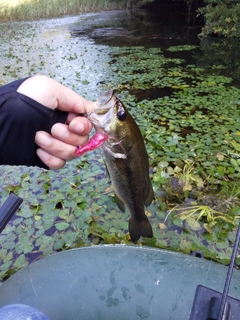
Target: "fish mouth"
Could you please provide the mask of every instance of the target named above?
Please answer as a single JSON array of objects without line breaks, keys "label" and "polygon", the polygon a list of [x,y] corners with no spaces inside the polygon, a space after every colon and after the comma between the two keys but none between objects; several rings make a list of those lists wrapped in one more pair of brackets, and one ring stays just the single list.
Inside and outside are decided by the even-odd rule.
[{"label": "fish mouth", "polygon": [[83,113],[79,114],[79,116],[87,118],[93,125],[97,133],[98,132],[106,133],[102,126],[100,121],[95,117],[96,112],[95,112],[98,107],[95,107],[97,108],[88,113]]},{"label": "fish mouth", "polygon": [[[82,113],[78,115],[88,118],[93,124],[98,125],[100,124],[100,122],[93,118],[91,118],[91,115],[95,114],[94,113],[98,115],[103,115],[112,107],[110,106],[106,106],[106,108],[102,108],[106,105],[112,100],[114,93],[114,91],[110,90],[100,97],[98,99],[95,103],[94,101],[95,109],[88,113]],[[97,110],[97,114],[96,112]]]},{"label": "fish mouth", "polygon": [[107,141],[104,142],[101,147],[104,150],[115,158],[119,158],[126,159],[127,157],[127,153],[125,149],[122,144],[122,141],[118,139],[111,133],[110,126],[112,122],[115,117],[114,110],[114,106],[117,100],[112,89],[100,97],[98,99],[94,104],[96,108],[91,111],[92,112],[87,113],[83,113],[82,116],[86,117],[93,125],[95,129],[96,133],[101,133],[107,135],[108,137]]},{"label": "fish mouth", "polygon": [[113,97],[114,93],[114,91],[112,90],[110,90],[108,91],[104,94],[98,98],[98,99],[94,104],[98,107],[96,108],[101,108],[108,104]]},{"label": "fish mouth", "polygon": [[98,132],[106,133],[108,133],[104,130],[103,125],[100,120],[96,119],[95,115],[96,115],[95,108],[94,110],[87,114],[87,118],[93,125],[97,133]]},{"label": "fish mouth", "polygon": [[107,93],[107,100],[104,96],[104,98],[100,97],[98,101],[95,104],[96,108],[87,114],[87,117],[89,121],[93,124],[97,132],[100,127],[105,133],[109,134],[110,132],[110,127],[116,116],[114,112],[115,101],[115,97],[113,94],[113,90],[109,93],[111,94]]}]

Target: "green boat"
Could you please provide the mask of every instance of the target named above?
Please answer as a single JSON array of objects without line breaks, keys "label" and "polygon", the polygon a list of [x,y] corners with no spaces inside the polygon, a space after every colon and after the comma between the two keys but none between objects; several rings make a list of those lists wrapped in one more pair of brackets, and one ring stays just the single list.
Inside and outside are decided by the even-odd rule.
[{"label": "green boat", "polygon": [[[51,255],[31,264],[16,273],[0,286],[0,307],[10,304],[26,304],[37,308],[52,320],[99,320],[148,319],[177,320],[190,319],[192,307],[196,301],[195,292],[198,285],[205,286],[222,293],[228,268],[220,264],[195,257],[173,252],[146,247],[119,245],[104,245],[75,249]],[[239,300],[240,294],[240,279],[238,270],[234,270],[230,288],[229,295]],[[240,304],[238,300],[232,299],[233,302]],[[240,317],[228,319],[239,319]]]}]

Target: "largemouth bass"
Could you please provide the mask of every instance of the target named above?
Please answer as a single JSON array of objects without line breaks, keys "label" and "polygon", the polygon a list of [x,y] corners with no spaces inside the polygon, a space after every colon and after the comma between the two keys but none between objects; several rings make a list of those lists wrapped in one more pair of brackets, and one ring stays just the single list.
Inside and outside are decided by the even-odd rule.
[{"label": "largemouth bass", "polygon": [[144,205],[149,206],[154,198],[152,186],[149,175],[149,165],[148,156],[141,133],[136,123],[121,101],[111,91],[100,97],[96,103],[97,108],[88,114],[88,118],[93,124],[96,130],[96,134],[83,146],[78,147],[75,154],[80,155],[96,148],[100,146],[108,173],[112,182],[115,195],[116,202],[120,210],[124,212],[126,207],[129,209],[131,216],[129,220],[129,231],[132,242],[136,242],[141,236],[146,237],[153,237],[152,228],[145,213]]}]

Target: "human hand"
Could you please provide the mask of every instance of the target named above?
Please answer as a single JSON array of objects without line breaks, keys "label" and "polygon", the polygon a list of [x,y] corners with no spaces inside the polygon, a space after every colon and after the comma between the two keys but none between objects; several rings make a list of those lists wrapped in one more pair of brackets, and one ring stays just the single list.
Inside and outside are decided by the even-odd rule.
[{"label": "human hand", "polygon": [[37,154],[42,161],[51,169],[59,169],[63,167],[67,161],[75,159],[76,155],[73,153],[78,145],[82,145],[88,141],[88,135],[91,130],[92,126],[90,122],[84,117],[75,116],[71,122],[65,122],[67,124],[57,123],[53,126],[51,130],[51,134],[44,131],[39,131],[36,133],[35,140],[36,144],[40,147],[37,151]]},{"label": "human hand", "polygon": [[74,152],[77,146],[82,145],[88,141],[88,135],[92,128],[92,125],[88,119],[83,116],[78,115],[80,114],[88,113],[95,108],[93,103],[85,99],[73,91],[52,79],[42,75],[38,75],[30,78],[23,82],[17,91],[37,101],[48,108],[54,109],[58,109],[69,113],[65,124],[59,123],[54,124],[51,130],[51,134],[44,131],[37,131],[35,138],[35,143],[40,147],[37,151],[38,158],[51,169],[59,169],[64,166],[66,162],[75,158]]}]

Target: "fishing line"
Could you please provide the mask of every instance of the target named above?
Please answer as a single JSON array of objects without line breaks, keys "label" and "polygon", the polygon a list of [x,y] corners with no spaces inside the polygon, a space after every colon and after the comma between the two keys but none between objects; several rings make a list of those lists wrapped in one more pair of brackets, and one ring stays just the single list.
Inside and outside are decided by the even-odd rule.
[{"label": "fishing line", "polygon": [[237,254],[238,246],[240,238],[240,223],[239,223],[235,241],[232,253],[230,264],[229,266],[225,284],[221,301],[219,314],[218,319],[218,320],[222,320],[223,318],[228,295],[229,289],[230,284],[233,270],[234,266],[235,259]]},{"label": "fishing line", "polygon": [[[234,245],[230,263],[224,287],[221,301],[217,320],[223,320],[223,317],[226,304],[227,300],[228,293],[231,280],[232,273],[233,271],[234,261],[236,256],[238,245],[240,233],[240,225],[239,223],[236,239]],[[218,239],[220,239],[220,235],[223,229],[223,226],[224,222],[222,222],[222,224],[218,234]],[[207,273],[210,271],[209,268]],[[238,242],[237,240],[238,237]],[[212,255],[213,257],[213,252]],[[238,234],[239,232],[239,236]]]},{"label": "fishing line", "polygon": [[[222,222],[219,232],[217,238],[219,241],[220,237],[221,232],[222,234],[223,226],[224,222]],[[213,255],[214,257],[214,253],[213,251],[210,258],[212,262],[213,260],[214,262]],[[207,274],[208,277],[208,273],[210,269],[209,267]],[[216,248],[217,250],[217,245]]]},{"label": "fishing line", "polygon": [[[237,253],[240,237],[240,224],[239,222],[233,247],[230,262],[228,269],[224,286],[223,291],[220,292],[203,285],[199,284],[196,288],[195,295],[190,316],[190,320],[224,320],[239,319],[240,307],[240,300],[239,300],[228,295],[230,285],[234,266],[234,264]],[[219,230],[218,239],[220,238],[220,234],[223,229],[223,222]],[[207,278],[210,271],[211,266],[207,271]]]},{"label": "fishing line", "polygon": [[[209,267],[207,270],[205,280],[204,282],[206,286],[207,281],[206,281],[209,277],[210,270],[213,266],[211,263]],[[219,239],[220,237],[220,235],[223,229],[223,224],[222,222],[217,238]],[[214,261],[213,256],[214,256],[214,252],[213,251],[210,257],[210,260],[213,261]]]}]

